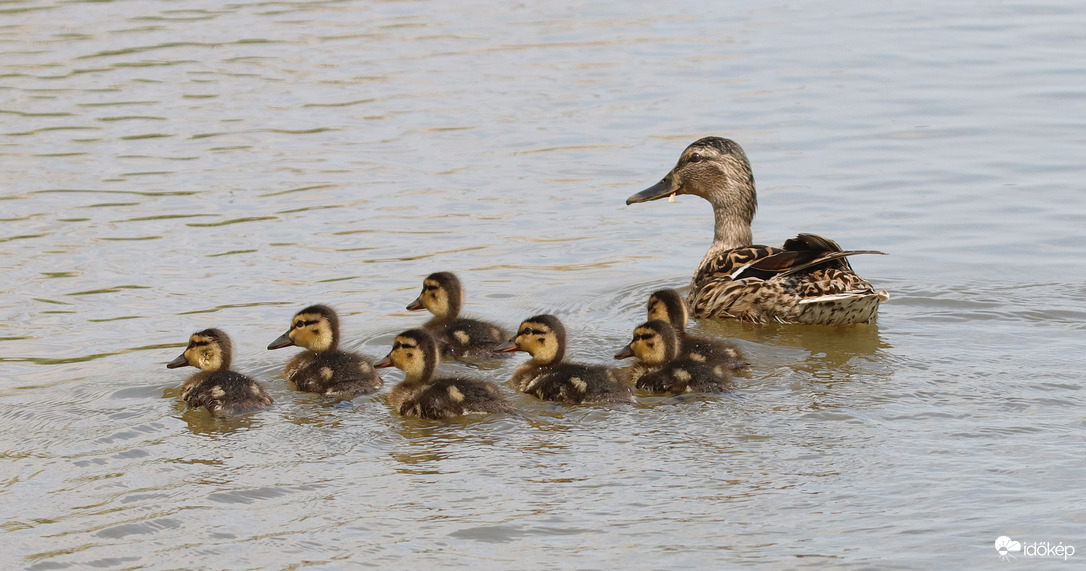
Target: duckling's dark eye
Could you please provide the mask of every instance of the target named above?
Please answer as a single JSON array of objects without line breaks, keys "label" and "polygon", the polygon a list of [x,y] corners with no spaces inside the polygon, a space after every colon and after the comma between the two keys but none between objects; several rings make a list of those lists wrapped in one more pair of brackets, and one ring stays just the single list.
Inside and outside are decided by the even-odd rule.
[{"label": "duckling's dark eye", "polygon": [[301,328],[304,326],[304,322],[301,320],[299,320],[295,322],[294,327],[297,328]]},{"label": "duckling's dark eye", "polygon": [[691,154],[688,158],[688,162],[693,163],[699,162],[703,160],[703,156],[699,153],[696,152]]}]

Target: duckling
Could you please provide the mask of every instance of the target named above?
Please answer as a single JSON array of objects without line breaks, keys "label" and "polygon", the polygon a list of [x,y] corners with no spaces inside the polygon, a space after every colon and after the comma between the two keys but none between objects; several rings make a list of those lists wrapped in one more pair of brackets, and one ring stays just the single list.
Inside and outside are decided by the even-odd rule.
[{"label": "duckling", "polygon": [[693,276],[688,301],[696,318],[733,318],[746,321],[841,325],[874,322],[881,303],[889,299],[887,291],[874,289],[872,285],[853,271],[847,257],[860,254],[886,254],[872,250],[844,250],[834,241],[812,234],[800,234],[779,248],[752,244],[751,224],[757,205],[755,185],[749,160],[740,146],[732,140],[718,137],[707,137],[695,141],[683,151],[676,166],[658,183],[627,198],[626,205],[691,193],[710,201],[715,214],[715,238]]},{"label": "duckling", "polygon": [[418,297],[405,308],[409,310],[419,310],[425,308],[435,316],[422,327],[435,336],[442,354],[461,359],[492,358],[502,356],[493,350],[507,338],[508,334],[496,325],[478,320],[459,317],[464,296],[459,279],[452,272],[438,272],[430,275],[424,281],[422,291]]},{"label": "duckling", "polygon": [[318,304],[303,309],[293,317],[291,328],[267,346],[269,350],[292,346],[299,346],[307,350],[290,359],[284,369],[284,377],[302,391],[318,393],[328,398],[348,400],[377,390],[384,384],[371,363],[358,354],[338,349],[340,338],[339,317],[331,307]]},{"label": "duckling", "polygon": [[632,341],[615,356],[615,360],[636,356],[640,361],[630,370],[630,377],[637,388],[655,393],[666,393],[681,394],[695,392],[717,392],[734,389],[730,368],[722,363],[708,363],[679,355],[679,338],[676,330],[664,320],[650,320],[637,327],[634,331]]},{"label": "duckling", "polygon": [[704,362],[723,363],[733,369],[742,369],[750,366],[740,350],[735,344],[725,341],[689,335],[685,329],[689,316],[686,305],[681,295],[673,289],[662,289],[651,294],[648,303],[648,320],[665,320],[671,325],[679,339],[681,357]]},{"label": "duckling", "polygon": [[192,334],[184,352],[165,366],[170,369],[193,365],[202,371],[193,375],[182,385],[180,397],[192,408],[206,407],[209,412],[233,414],[262,409],[274,403],[273,399],[257,381],[230,369],[232,358],[232,343],[228,336],[220,329],[206,329]]},{"label": "duckling", "polygon": [[525,351],[533,357],[515,370],[510,380],[511,386],[517,391],[535,396],[540,399],[570,404],[634,403],[636,399],[629,388],[623,385],[614,371],[602,366],[589,365],[563,362],[566,343],[566,332],[562,323],[554,315],[537,315],[526,320],[519,326],[517,334],[497,349],[504,352]]},{"label": "duckling", "polygon": [[411,329],[398,335],[389,354],[373,366],[380,368],[394,366],[405,372],[405,379],[388,392],[388,403],[393,410],[402,415],[439,420],[470,414],[505,413],[515,412],[515,408],[508,402],[497,385],[482,380],[458,377],[433,378],[439,359],[438,345],[433,336],[424,329]]}]

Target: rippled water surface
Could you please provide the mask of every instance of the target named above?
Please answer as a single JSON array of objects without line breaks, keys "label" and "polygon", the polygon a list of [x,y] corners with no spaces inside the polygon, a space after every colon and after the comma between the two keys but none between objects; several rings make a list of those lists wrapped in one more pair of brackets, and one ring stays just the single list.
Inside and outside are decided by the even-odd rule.
[{"label": "rippled water surface", "polygon": [[[32,1],[0,3],[0,466],[0,560],[5,568],[323,568],[454,565],[487,568],[917,568],[1001,566],[995,538],[1078,547],[1070,560],[1011,552],[1013,566],[1069,568],[1086,555],[1086,518],[1078,501],[1086,470],[1083,380],[1086,180],[1086,7],[1074,2],[795,2],[754,8],[734,2],[621,3],[258,2]],[[264,350],[307,303],[327,302],[341,311],[346,347],[380,358],[395,335],[425,318],[404,310],[431,271],[454,270],[466,285],[467,312],[511,326],[533,313],[555,312],[571,331],[571,358],[606,364],[643,316],[647,294],[662,286],[685,287],[712,234],[710,207],[694,196],[626,207],[624,198],[661,179],[689,141],[712,134],[735,138],[751,157],[760,192],[755,240],[774,245],[802,230],[830,236],[847,248],[889,251],[853,260],[858,271],[892,295],[875,327],[829,328],[698,321],[697,331],[736,339],[754,364],[733,395],[643,399],[637,406],[565,407],[514,397],[525,414],[441,423],[397,418],[379,395],[336,404],[290,390],[278,375],[292,350]],[[220,326],[235,338],[237,368],[264,381],[277,402],[269,410],[225,420],[185,408],[176,397],[184,372],[164,369],[194,330]],[[502,383],[523,357],[497,363],[442,366]]]}]

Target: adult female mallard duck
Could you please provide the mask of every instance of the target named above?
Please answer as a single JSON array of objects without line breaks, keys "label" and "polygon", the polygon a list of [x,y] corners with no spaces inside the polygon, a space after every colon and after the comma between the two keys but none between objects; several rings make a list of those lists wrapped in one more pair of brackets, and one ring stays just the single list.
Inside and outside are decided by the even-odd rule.
[{"label": "adult female mallard duck", "polygon": [[395,338],[392,350],[387,356],[374,365],[379,368],[394,366],[405,372],[405,380],[392,388],[388,394],[388,402],[391,408],[401,415],[438,420],[470,414],[506,413],[515,412],[515,408],[508,402],[497,385],[482,380],[459,377],[433,378],[439,359],[438,347],[433,335],[422,329],[413,329],[402,333]]},{"label": "adult female mallard duck", "polygon": [[420,295],[405,308],[409,310],[419,310],[425,308],[435,316],[422,326],[436,337],[441,353],[456,358],[476,359],[481,358],[492,358],[499,355],[493,350],[506,339],[507,334],[497,326],[480,320],[458,317],[463,305],[464,294],[459,280],[452,272],[436,272],[425,278]]},{"label": "adult female mallard duck", "polygon": [[517,391],[535,396],[543,400],[572,404],[632,403],[637,402],[629,388],[622,384],[614,371],[605,367],[563,362],[566,343],[566,332],[561,322],[554,315],[537,315],[526,320],[521,324],[516,335],[498,350],[507,352],[526,351],[533,357],[515,370],[510,380],[511,385]]},{"label": "adult female mallard duck", "polygon": [[890,298],[886,291],[878,290],[852,270],[846,257],[859,254],[885,254],[870,250],[843,251],[835,241],[811,234],[800,234],[780,248],[752,244],[751,224],[757,204],[754,180],[749,161],[741,147],[731,139],[707,137],[695,141],[684,150],[674,168],[658,183],[628,198],[627,205],[682,194],[698,195],[712,203],[715,216],[715,238],[692,278],[688,302],[697,318],[725,317],[757,322],[773,321],[795,323],[841,325],[870,322],[877,318],[878,305]]},{"label": "adult female mallard duck", "polygon": [[630,378],[637,388],[655,393],[684,394],[694,392],[717,392],[733,389],[731,368],[722,363],[710,363],[679,355],[679,338],[675,329],[664,320],[651,320],[635,328],[632,341],[615,356],[615,360],[636,356],[640,361],[630,370]]},{"label": "adult female mallard duck", "polygon": [[679,341],[680,356],[703,362],[722,363],[732,369],[742,369],[749,366],[740,349],[734,344],[726,341],[694,336],[687,333],[685,328],[689,318],[689,312],[681,295],[674,289],[662,289],[651,294],[648,303],[648,320],[663,320],[671,325]]},{"label": "adult female mallard duck", "polygon": [[284,377],[302,391],[317,393],[330,398],[347,400],[376,391],[384,384],[372,364],[360,355],[339,349],[340,332],[338,315],[331,307],[318,304],[303,309],[293,317],[290,328],[266,347],[270,350],[291,346],[298,346],[307,350],[290,359],[284,369]]},{"label": "adult female mallard duck", "polygon": [[184,352],[165,366],[170,369],[193,365],[202,371],[193,375],[182,385],[180,396],[191,408],[205,407],[213,413],[235,414],[265,408],[274,402],[261,385],[245,375],[230,370],[232,359],[232,344],[228,336],[220,329],[207,329],[192,334]]}]

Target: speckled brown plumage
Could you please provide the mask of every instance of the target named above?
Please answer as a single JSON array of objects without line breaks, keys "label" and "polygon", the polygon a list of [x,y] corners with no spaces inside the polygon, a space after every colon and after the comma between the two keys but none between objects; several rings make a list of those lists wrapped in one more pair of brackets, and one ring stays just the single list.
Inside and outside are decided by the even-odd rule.
[{"label": "speckled brown plumage", "polygon": [[872,322],[877,316],[879,305],[890,297],[885,291],[875,289],[852,269],[846,257],[861,254],[883,254],[872,250],[843,251],[836,242],[813,234],[800,234],[780,248],[752,244],[751,224],[757,205],[754,180],[749,161],[740,146],[732,140],[716,137],[707,137],[694,142],[684,150],[675,167],[657,184],[627,199],[627,205],[682,194],[694,194],[712,203],[715,219],[715,234],[713,243],[692,277],[688,302],[695,317],[730,318],[758,322],[780,322],[837,325]]}]

